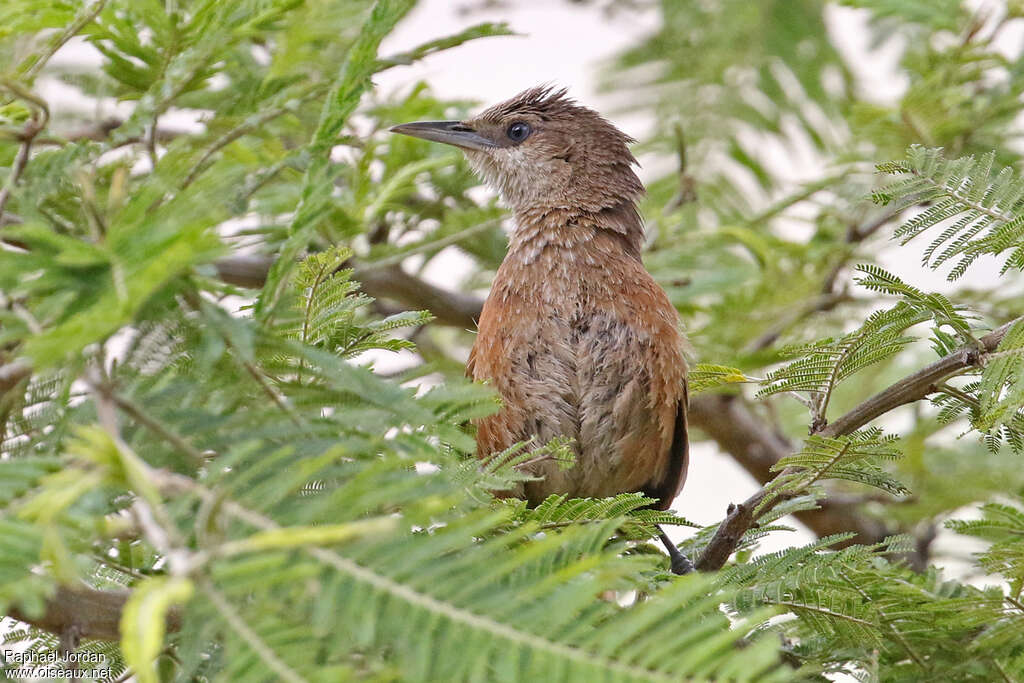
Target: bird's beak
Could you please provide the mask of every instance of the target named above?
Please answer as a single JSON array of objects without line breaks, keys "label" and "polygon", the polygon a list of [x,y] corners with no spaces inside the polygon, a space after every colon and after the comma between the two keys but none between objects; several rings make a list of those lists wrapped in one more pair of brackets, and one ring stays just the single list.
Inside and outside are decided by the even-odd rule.
[{"label": "bird's beak", "polygon": [[425,121],[397,125],[388,129],[392,132],[451,145],[470,150],[486,151],[498,147],[494,143],[478,133],[472,128],[459,121]]}]

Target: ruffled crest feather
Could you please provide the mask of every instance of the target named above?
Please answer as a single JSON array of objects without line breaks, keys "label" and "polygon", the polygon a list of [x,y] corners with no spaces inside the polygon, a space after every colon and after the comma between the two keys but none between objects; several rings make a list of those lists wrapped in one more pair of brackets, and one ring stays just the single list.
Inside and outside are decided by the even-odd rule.
[{"label": "ruffled crest feather", "polygon": [[482,120],[500,122],[510,115],[521,114],[531,114],[546,120],[562,115],[569,114],[582,110],[589,111],[577,104],[575,100],[568,96],[568,90],[563,87],[559,88],[551,84],[544,84],[524,91],[510,99],[495,105],[481,113],[478,118]]}]

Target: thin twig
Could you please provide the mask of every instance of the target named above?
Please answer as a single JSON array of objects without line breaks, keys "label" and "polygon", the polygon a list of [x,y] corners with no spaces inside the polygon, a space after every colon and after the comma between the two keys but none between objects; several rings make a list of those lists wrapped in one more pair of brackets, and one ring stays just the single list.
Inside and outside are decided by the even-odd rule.
[{"label": "thin twig", "polygon": [[[182,576],[189,574],[194,563],[191,554],[185,547],[185,543],[170,515],[159,501],[150,501],[141,496],[135,499],[131,507],[132,515],[147,540],[166,557],[171,575]],[[117,408],[110,394],[105,394],[97,388],[108,384],[101,367],[93,367],[85,376],[93,394],[93,401],[99,422],[120,451],[125,454],[137,458],[121,435],[117,418]],[[156,479],[157,472],[143,462],[140,466],[144,468],[149,479]]]},{"label": "thin twig", "polygon": [[[944,380],[966,369],[979,366],[985,355],[995,350],[1012,325],[1024,319],[1024,315],[979,338],[979,346],[966,346],[897,382],[859,405],[837,420],[817,432],[821,436],[834,438],[852,433],[877,417],[905,404],[922,399],[938,390],[938,385]],[[779,498],[765,500],[768,491],[764,487],[742,503],[730,507],[730,511],[721,523],[696,564],[697,569],[704,571],[716,570],[722,567],[756,520],[754,512],[765,513],[780,502]],[[799,470],[788,468],[777,476],[789,476]],[[774,458],[773,464],[783,456]],[[773,459],[770,455],[765,460]]]},{"label": "thin twig", "polygon": [[844,620],[866,626],[875,626],[872,622],[828,609],[824,607],[781,600],[766,599],[765,603],[786,607],[792,610],[804,610],[813,612],[830,617]]},{"label": "thin twig", "polygon": [[749,354],[758,352],[770,346],[788,329],[794,324],[807,318],[816,313],[830,311],[841,303],[852,301],[852,297],[846,292],[834,293],[830,291],[827,293],[821,294],[812,299],[800,308],[786,315],[776,324],[752,342],[744,349],[744,353]]},{"label": "thin twig", "polygon": [[160,113],[158,112],[154,114],[152,122],[146,127],[142,140],[145,146],[146,151],[150,161],[151,167],[155,172],[159,159],[157,151],[157,130]]},{"label": "thin twig", "polygon": [[896,382],[886,389],[863,402],[838,419],[819,431],[822,436],[831,437],[848,434],[895,408],[924,398],[936,391],[940,383],[966,369],[980,366],[986,354],[994,352],[1012,325],[1024,319],[1023,315],[1001,326],[978,340],[978,346],[965,346],[918,371]]},{"label": "thin twig", "polygon": [[[302,417],[289,402],[286,396],[277,391],[269,382],[264,372],[254,364],[247,360],[241,359],[240,362],[253,379],[254,379],[264,392],[291,420],[297,426],[301,426],[305,425],[305,421]],[[229,347],[232,346],[231,342],[225,338],[225,342]]]},{"label": "thin twig", "polygon": [[687,145],[684,128],[681,123],[677,122],[673,126],[678,162],[679,189],[676,194],[665,204],[664,212],[671,212],[686,204],[696,201],[697,197],[696,188],[696,180],[687,170]]},{"label": "thin twig", "polygon": [[842,254],[841,259],[837,262],[826,276],[821,287],[821,293],[826,294],[833,293],[839,276],[848,263],[850,258],[854,253],[854,246],[866,240],[900,214],[901,210],[882,213],[867,223],[859,225],[855,223],[849,225],[844,239],[846,247]]},{"label": "thin twig", "polygon": [[71,39],[96,18],[106,5],[109,0],[97,0],[89,9],[81,14],[43,50],[32,55],[36,60],[27,67],[22,67],[25,81],[31,82],[53,55]]},{"label": "thin twig", "polygon": [[117,407],[126,413],[139,423],[151,431],[156,435],[166,440],[178,450],[185,454],[196,465],[204,464],[209,459],[195,448],[182,437],[169,429],[157,419],[147,413],[139,406],[113,391],[109,385],[89,386],[109,397]]},{"label": "thin twig", "polygon": [[848,227],[845,238],[847,248],[842,257],[831,269],[825,277],[818,296],[810,300],[796,310],[785,315],[782,319],[753,341],[743,350],[746,354],[755,353],[771,346],[790,327],[816,313],[830,311],[840,304],[855,300],[845,288],[835,292],[837,280],[853,253],[852,246],[870,237],[900,212],[886,212],[863,225],[852,224]]},{"label": "thin twig", "polygon": [[[911,646],[900,631],[892,624],[882,607],[874,605],[882,622],[892,634],[897,641],[917,664],[923,669],[927,671],[931,670],[924,660]],[[872,603],[870,596],[854,581],[847,575],[844,571],[840,570],[839,574],[843,580],[855,590],[866,603]]]},{"label": "thin twig", "polygon": [[32,112],[32,116],[26,123],[20,135],[21,142],[12,167],[6,182],[0,192],[0,216],[3,216],[5,207],[11,196],[15,187],[28,163],[33,142],[36,137],[46,126],[49,120],[49,111],[46,102],[42,100],[21,86],[11,81],[5,80],[0,80],[0,88],[7,90],[30,105]]},{"label": "thin twig", "polygon": [[980,405],[978,400],[961,390],[946,383],[937,384],[936,390],[949,394],[958,398],[966,404],[970,406],[977,407]]},{"label": "thin twig", "polygon": [[191,185],[206,168],[209,161],[216,153],[231,143],[252,131],[258,129],[272,120],[297,109],[298,104],[324,93],[328,88],[328,84],[319,83],[309,87],[305,92],[297,94],[288,100],[284,105],[256,114],[222,135],[213,142],[205,151],[186,176],[178,191],[181,192]]},{"label": "thin twig", "polygon": [[1009,675],[999,662],[993,657],[988,657],[989,660],[993,665],[1001,676],[1002,680],[1006,683],[1015,683],[1015,680],[1010,677]]},{"label": "thin twig", "polygon": [[853,169],[846,169],[836,174],[805,185],[796,192],[783,198],[759,214],[744,221],[748,225],[758,225],[774,218],[790,207],[809,198],[815,194],[828,188],[849,176]]},{"label": "thin twig", "polygon": [[944,193],[958,202],[971,209],[1006,224],[1012,222],[1014,218],[1013,214],[1004,214],[992,209],[977,201],[972,200],[968,195],[955,189],[951,189],[929,177],[921,174],[920,172],[911,170],[912,174],[924,180],[935,189]]},{"label": "thin twig", "polygon": [[1023,613],[1024,613],[1024,603],[1017,599],[1011,596],[1005,596],[1004,599]]}]

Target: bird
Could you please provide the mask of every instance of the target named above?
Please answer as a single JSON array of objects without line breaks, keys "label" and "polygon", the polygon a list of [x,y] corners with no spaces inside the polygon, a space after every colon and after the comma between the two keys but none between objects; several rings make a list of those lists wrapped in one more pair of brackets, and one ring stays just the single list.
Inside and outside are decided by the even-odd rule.
[{"label": "bird", "polygon": [[[554,493],[575,497],[605,497],[637,491],[655,500],[651,507],[666,511],[683,488],[688,466],[686,341],[676,309],[641,261],[646,232],[636,203],[646,191],[635,170],[639,165],[628,146],[635,141],[594,110],[578,104],[565,89],[547,85],[530,88],[465,120],[409,122],[391,127],[392,132],[461,148],[471,168],[500,195],[514,217],[507,250],[482,309],[467,366],[468,377],[490,383],[502,398],[499,412],[476,421],[478,457],[487,458],[525,441],[567,438],[576,458],[572,468],[542,458],[525,466],[531,478],[507,493],[535,506]],[[693,566],[659,528],[676,574],[691,571]]]}]

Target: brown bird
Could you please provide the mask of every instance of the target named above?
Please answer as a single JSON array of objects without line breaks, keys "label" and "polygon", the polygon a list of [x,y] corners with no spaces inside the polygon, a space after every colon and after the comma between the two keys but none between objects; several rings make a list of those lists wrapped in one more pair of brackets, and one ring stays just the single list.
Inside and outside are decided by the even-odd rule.
[{"label": "brown bird", "polygon": [[[538,462],[529,472],[538,478],[512,493],[536,505],[553,493],[577,497],[600,497],[639,491],[657,500],[657,509],[667,509],[682,488],[688,466],[686,365],[677,311],[641,262],[644,228],[636,204],[645,189],[633,169],[637,162],[626,145],[635,141],[592,110],[567,97],[566,91],[538,86],[466,120],[407,123],[390,128],[394,132],[461,147],[472,167],[498,192],[514,213],[515,223],[507,253],[484,305],[466,371],[473,379],[490,381],[504,400],[501,412],[478,421],[478,456],[485,457],[532,437],[543,443],[555,437],[571,437],[576,454],[576,466],[566,470],[549,461]],[[690,564],[661,532],[678,574],[690,570]]]}]

